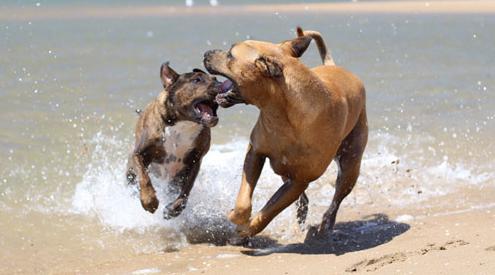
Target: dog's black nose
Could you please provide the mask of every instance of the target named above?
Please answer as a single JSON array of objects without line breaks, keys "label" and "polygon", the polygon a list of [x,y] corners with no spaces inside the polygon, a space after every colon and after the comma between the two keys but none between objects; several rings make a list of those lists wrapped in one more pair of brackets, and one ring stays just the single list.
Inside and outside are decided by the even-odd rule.
[{"label": "dog's black nose", "polygon": [[221,50],[217,49],[213,49],[215,50],[209,50],[204,53],[204,60],[205,62],[211,58],[211,56],[219,52],[221,52]]},{"label": "dog's black nose", "polygon": [[212,60],[214,55],[222,51],[217,49],[215,50],[209,50],[204,53],[204,56],[203,63],[205,67],[208,71],[210,73],[215,73],[215,72],[212,67]]}]

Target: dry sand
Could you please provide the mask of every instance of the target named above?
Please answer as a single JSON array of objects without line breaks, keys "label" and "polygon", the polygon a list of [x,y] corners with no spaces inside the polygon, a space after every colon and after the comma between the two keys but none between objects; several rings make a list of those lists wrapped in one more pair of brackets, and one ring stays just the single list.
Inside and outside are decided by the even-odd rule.
[{"label": "dry sand", "polygon": [[42,6],[38,7],[34,6],[14,7],[4,6],[0,11],[0,20],[27,21],[54,19],[62,19],[66,20],[92,18],[119,18],[187,16],[194,15],[216,16],[224,14],[233,15],[266,14],[280,13],[287,14],[313,14],[318,13],[328,14],[337,13],[346,14],[369,13],[391,13],[414,14],[462,14],[495,13],[495,1],[437,1],[409,1],[387,2],[389,1],[326,3],[280,4],[246,5],[238,6],[234,5],[213,7],[207,6],[196,6],[192,7],[163,5],[117,6],[94,5],[90,6]]}]

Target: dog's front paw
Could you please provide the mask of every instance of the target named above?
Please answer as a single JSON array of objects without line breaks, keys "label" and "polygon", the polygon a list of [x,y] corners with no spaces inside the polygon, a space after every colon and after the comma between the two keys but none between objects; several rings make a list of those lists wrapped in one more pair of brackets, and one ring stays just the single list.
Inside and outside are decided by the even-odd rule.
[{"label": "dog's front paw", "polygon": [[228,244],[234,246],[242,246],[246,245],[249,241],[249,238],[247,237],[242,237],[238,235],[233,235],[235,236],[230,237],[227,241]]},{"label": "dog's front paw", "polygon": [[158,207],[159,203],[155,193],[155,190],[151,189],[143,189],[140,194],[140,198],[142,206],[145,210],[151,213],[154,213]]},{"label": "dog's front paw", "polygon": [[249,209],[242,211],[236,209],[232,209],[228,215],[228,219],[233,223],[240,226],[243,225],[249,224],[251,213],[251,209]]},{"label": "dog's front paw", "polygon": [[236,227],[236,231],[237,235],[241,238],[245,238],[250,237],[254,235],[253,231],[249,223],[243,225],[239,225]]},{"label": "dog's front paw", "polygon": [[164,219],[170,219],[179,216],[186,206],[186,201],[183,199],[177,199],[177,200],[169,204],[165,207],[163,215]]},{"label": "dog's front paw", "polygon": [[236,229],[237,233],[240,237],[250,237],[254,236],[263,230],[267,224],[267,219],[261,213],[257,213],[254,217],[250,218],[247,223],[239,225],[238,225]]}]

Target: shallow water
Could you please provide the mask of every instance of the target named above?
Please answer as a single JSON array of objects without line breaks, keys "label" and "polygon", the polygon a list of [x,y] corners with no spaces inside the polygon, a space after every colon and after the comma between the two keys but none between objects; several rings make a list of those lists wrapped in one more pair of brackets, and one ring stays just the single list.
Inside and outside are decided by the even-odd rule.
[{"label": "shallow water", "polygon": [[[370,139],[357,188],[345,202],[345,207],[358,207],[376,203],[396,207],[428,202],[467,186],[494,186],[494,121],[495,53],[492,48],[495,43],[495,17],[488,15],[312,15],[289,16],[275,14],[250,16],[217,16],[201,15],[166,18],[16,21],[0,21],[0,126],[0,218],[0,245],[27,253],[31,244],[68,255],[82,245],[84,251],[115,257],[128,253],[143,253],[186,246],[186,239],[199,241],[232,229],[223,216],[232,206],[239,185],[242,162],[250,129],[257,117],[257,110],[250,106],[237,106],[220,112],[220,123],[213,131],[213,146],[205,159],[187,208],[179,218],[169,221],[162,220],[160,208],[153,216],[142,210],[135,190],[126,186],[124,176],[126,156],[132,145],[132,133],[136,118],[135,109],[144,107],[160,90],[158,71],[160,64],[167,59],[180,73],[201,66],[203,51],[215,48],[227,48],[234,42],[248,38],[277,42],[293,37],[295,25],[322,31],[337,63],[349,69],[362,78],[367,89]],[[332,166],[326,175],[310,186],[310,222],[317,223],[323,212],[312,209],[324,209],[330,201],[335,170]],[[282,182],[266,166],[255,196],[255,209],[259,208]],[[291,207],[270,225],[266,232],[278,238],[291,240],[290,225],[295,223]],[[320,64],[316,48],[312,45],[302,59],[309,65]],[[170,199],[163,190],[159,189],[162,198]],[[100,252],[112,247],[110,255]]]}]

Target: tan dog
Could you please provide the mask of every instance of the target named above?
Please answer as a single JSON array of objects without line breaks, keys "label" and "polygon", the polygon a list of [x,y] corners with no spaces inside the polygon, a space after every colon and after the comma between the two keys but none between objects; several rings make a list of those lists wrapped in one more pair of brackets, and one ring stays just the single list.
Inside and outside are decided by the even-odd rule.
[{"label": "tan dog", "polygon": [[[244,164],[242,180],[235,207],[229,215],[229,219],[238,226],[239,236],[252,236],[263,230],[275,216],[299,198],[304,204],[305,200],[304,192],[309,183],[319,178],[325,171],[333,159],[338,165],[338,173],[334,198],[324,216],[318,230],[319,236],[333,229],[338,209],[343,199],[351,192],[359,174],[361,159],[367,142],[368,130],[365,105],[365,90],[363,84],[356,76],[335,64],[327,54],[323,40],[318,32],[304,32],[298,29],[300,37],[277,44],[266,42],[249,40],[234,44],[229,51],[214,50],[205,53],[204,64],[208,71],[229,78],[223,84],[216,101],[224,108],[239,103],[253,104],[259,108],[260,114],[251,134],[250,142]],[[252,204],[252,196],[266,158],[270,160],[271,166],[275,173],[281,176],[284,183],[258,213],[251,218]],[[324,65],[309,69],[298,59],[308,47],[313,38],[317,43]],[[305,213],[298,210],[298,217]]]},{"label": "tan dog", "polygon": [[141,203],[144,209],[152,213],[158,208],[159,202],[148,174],[148,170],[157,176],[168,180],[172,189],[178,193],[177,199],[166,206],[163,214],[166,219],[178,216],[186,206],[188,197],[200,168],[202,158],[209,150],[211,137],[210,128],[215,126],[219,120],[216,114],[218,106],[215,102],[215,97],[219,90],[219,81],[199,69],[195,69],[191,72],[179,75],[166,62],[160,68],[160,76],[164,89],[155,100],[150,103],[142,113],[136,125],[135,136],[136,140],[134,149],[129,158],[127,173],[127,178],[131,184],[135,184],[137,178],[139,182]]}]

